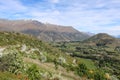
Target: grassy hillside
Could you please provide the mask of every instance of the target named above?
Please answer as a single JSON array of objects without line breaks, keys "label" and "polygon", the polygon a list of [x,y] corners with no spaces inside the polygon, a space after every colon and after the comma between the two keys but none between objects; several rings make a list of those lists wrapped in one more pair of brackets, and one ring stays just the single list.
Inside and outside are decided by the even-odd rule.
[{"label": "grassy hillside", "polygon": [[[15,76],[20,75],[20,79],[25,78],[32,80],[36,80],[34,79],[41,80],[47,80],[51,78],[51,80],[62,78],[67,79],[70,77],[71,77],[71,80],[77,79],[78,80],[79,80],[80,77],[76,75],[75,75],[73,71],[67,72],[65,66],[64,68],[64,64],[68,64],[68,65],[72,62],[72,58],[71,57],[66,55],[62,53],[58,50],[51,47],[49,45],[42,42],[31,36],[26,35],[24,34],[14,33],[0,32],[0,57],[0,71],[2,71],[4,77],[5,74],[7,77],[7,74],[3,72],[9,72],[10,76],[8,76],[8,79],[12,77],[12,74],[15,74]],[[61,72],[61,70],[65,71],[66,72]],[[13,78],[15,80],[16,80],[16,76],[15,79]],[[57,67],[58,69],[55,68]],[[56,64],[54,63],[56,62]],[[56,61],[55,60],[56,58]]]},{"label": "grassy hillside", "polygon": [[31,36],[26,35],[24,34],[9,32],[0,32],[0,68],[1,74],[3,74],[1,78],[3,80],[8,80],[10,79],[15,80],[19,79],[18,80],[24,79],[22,80],[49,80],[47,79],[54,80],[58,80],[62,79],[67,80],[80,80],[80,76],[74,73],[76,72],[75,68],[77,68],[77,64],[73,64],[73,62],[74,58],[70,57],[70,56],[63,53],[57,49],[52,47],[46,43],[43,42]]},{"label": "grassy hillside", "polygon": [[[84,58],[75,57],[71,57],[72,51],[73,50],[75,49],[74,46],[73,47],[69,46],[69,48],[65,45],[60,50],[56,48],[55,47],[51,47],[52,43],[51,44],[45,43],[31,36],[23,34],[10,32],[12,33],[4,32],[0,32],[0,72],[2,75],[1,79],[4,80],[8,80],[10,79],[15,80],[19,79],[17,80],[81,80],[85,79],[104,80],[111,79],[112,77],[112,75],[106,72],[102,69],[97,67],[94,62],[93,60]],[[73,45],[74,43],[72,43],[69,45]],[[64,50],[68,50],[68,52],[66,51]],[[60,51],[62,50],[63,48],[63,51]],[[59,45],[61,45],[60,43]],[[69,51],[70,49],[70,53]],[[7,77],[4,77],[5,76]]]}]

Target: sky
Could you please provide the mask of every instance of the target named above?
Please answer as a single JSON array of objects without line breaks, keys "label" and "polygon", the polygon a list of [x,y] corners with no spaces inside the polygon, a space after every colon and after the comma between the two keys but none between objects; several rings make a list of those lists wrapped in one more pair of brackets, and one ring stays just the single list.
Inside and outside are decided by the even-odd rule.
[{"label": "sky", "polygon": [[46,22],[49,23],[61,25],[72,26],[76,29],[80,31],[86,32],[99,33],[107,33],[115,36],[120,35],[120,0],[0,0],[0,18],[10,19],[14,20],[19,19],[31,19],[40,21],[46,23]]}]

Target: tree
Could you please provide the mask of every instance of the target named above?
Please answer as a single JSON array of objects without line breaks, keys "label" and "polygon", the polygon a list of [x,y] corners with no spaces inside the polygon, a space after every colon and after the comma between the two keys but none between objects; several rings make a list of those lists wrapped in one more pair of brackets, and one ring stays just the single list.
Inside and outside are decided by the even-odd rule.
[{"label": "tree", "polygon": [[85,64],[82,63],[78,65],[77,69],[77,73],[79,76],[83,76],[87,75],[88,71],[88,70]]},{"label": "tree", "polygon": [[105,73],[101,70],[98,70],[94,75],[94,80],[107,80],[105,77]]}]

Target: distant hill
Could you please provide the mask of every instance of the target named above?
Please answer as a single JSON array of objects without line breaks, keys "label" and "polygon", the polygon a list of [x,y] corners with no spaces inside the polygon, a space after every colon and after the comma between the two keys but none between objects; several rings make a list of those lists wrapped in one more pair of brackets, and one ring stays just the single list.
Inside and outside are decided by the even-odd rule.
[{"label": "distant hill", "polygon": [[45,24],[35,20],[12,20],[0,19],[0,31],[7,31],[12,32],[10,31],[20,32],[28,34],[35,36],[39,39],[45,41],[53,41],[57,42],[62,41],[77,41],[84,40],[90,37],[89,36],[89,35],[85,33],[81,32],[80,32],[72,27],[70,26],[64,26],[51,24],[47,23]]},{"label": "distant hill", "polygon": [[118,35],[117,38],[120,38],[120,35]]},{"label": "distant hill", "polygon": [[91,45],[104,46],[109,46],[110,45],[115,46],[119,46],[120,44],[120,40],[117,39],[112,36],[109,35],[105,33],[101,33],[97,34],[91,37],[86,40],[82,41],[85,43]]},{"label": "distant hill", "polygon": [[90,36],[92,36],[96,34],[89,32],[85,32]]}]

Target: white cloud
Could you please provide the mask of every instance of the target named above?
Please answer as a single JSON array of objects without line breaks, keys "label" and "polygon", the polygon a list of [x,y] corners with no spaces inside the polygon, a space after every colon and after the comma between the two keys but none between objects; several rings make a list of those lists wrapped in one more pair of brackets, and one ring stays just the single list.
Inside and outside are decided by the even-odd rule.
[{"label": "white cloud", "polygon": [[5,11],[3,12],[7,11],[6,12],[8,11],[8,14],[10,12],[14,12],[19,11],[17,12],[25,11],[27,7],[24,6],[24,4],[23,6],[19,0],[0,0],[0,5],[1,3],[0,7],[0,11]]},{"label": "white cloud", "polygon": [[33,19],[41,21],[46,23],[46,22],[55,24],[59,23],[59,20],[57,16],[61,15],[59,14],[61,13],[57,10],[49,11],[49,10],[44,12],[40,11],[31,11],[27,14],[33,16]]},{"label": "white cloud", "polygon": [[53,3],[59,3],[59,0],[49,0]]}]

